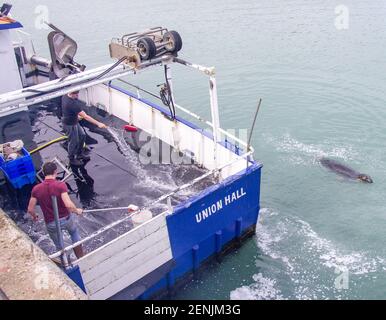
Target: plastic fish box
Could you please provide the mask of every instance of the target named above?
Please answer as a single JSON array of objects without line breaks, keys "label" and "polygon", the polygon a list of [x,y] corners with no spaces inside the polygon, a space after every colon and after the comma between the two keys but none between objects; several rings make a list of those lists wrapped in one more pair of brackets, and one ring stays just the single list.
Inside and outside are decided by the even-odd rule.
[{"label": "plastic fish box", "polygon": [[1,169],[9,182],[11,183],[14,188],[18,189],[22,188],[25,184],[32,184],[36,182],[36,172],[33,164],[32,159],[28,151],[24,148],[21,149],[23,155],[14,160],[9,161],[5,161],[1,155],[0,158],[0,165]]}]

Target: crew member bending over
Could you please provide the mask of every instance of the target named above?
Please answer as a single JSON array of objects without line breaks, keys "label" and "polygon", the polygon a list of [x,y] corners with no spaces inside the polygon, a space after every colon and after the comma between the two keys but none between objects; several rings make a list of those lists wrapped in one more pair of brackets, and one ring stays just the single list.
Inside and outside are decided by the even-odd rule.
[{"label": "crew member bending over", "polygon": [[88,160],[89,158],[84,152],[84,146],[86,135],[83,129],[79,123],[79,119],[83,119],[103,129],[107,128],[106,125],[96,120],[90,116],[82,109],[85,104],[78,99],[79,91],[76,91],[63,96],[62,99],[62,108],[63,116],[62,120],[63,124],[63,128],[65,132],[68,137],[68,153],[71,165],[80,166],[83,164],[82,160]]},{"label": "crew member bending over", "polygon": [[[56,180],[57,172],[57,165],[53,162],[48,162],[43,165],[43,173],[45,176],[45,180],[33,188],[28,207],[28,212],[32,217],[33,221],[38,221],[38,216],[35,212],[35,208],[37,204],[40,206],[43,213],[48,233],[55,244],[57,250],[61,250],[60,246],[59,237],[55,222],[53,206],[51,196],[56,196],[57,200],[60,226],[62,230],[67,230],[71,238],[73,244],[81,240],[75,220],[71,213],[82,215],[83,210],[76,207],[69,197],[66,183]],[[83,256],[82,244],[74,248],[75,255],[79,258]]]}]

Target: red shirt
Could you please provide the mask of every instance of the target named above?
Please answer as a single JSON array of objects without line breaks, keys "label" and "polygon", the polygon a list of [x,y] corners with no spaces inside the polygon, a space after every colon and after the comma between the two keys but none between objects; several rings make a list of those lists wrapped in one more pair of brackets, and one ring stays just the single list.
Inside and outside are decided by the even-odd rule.
[{"label": "red shirt", "polygon": [[57,201],[59,214],[59,218],[67,217],[70,214],[63,201],[60,195],[69,191],[65,183],[52,179],[45,179],[43,182],[35,186],[32,190],[31,196],[37,199],[38,203],[42,210],[44,217],[45,222],[49,223],[55,220],[54,217],[52,202],[51,196],[53,195],[57,197]]}]

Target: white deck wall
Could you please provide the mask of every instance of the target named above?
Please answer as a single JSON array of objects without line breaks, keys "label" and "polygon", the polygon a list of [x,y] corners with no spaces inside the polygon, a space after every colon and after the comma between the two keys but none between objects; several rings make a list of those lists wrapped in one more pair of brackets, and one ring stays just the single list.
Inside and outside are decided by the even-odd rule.
[{"label": "white deck wall", "polygon": [[[92,299],[105,299],[110,297],[127,287],[162,265],[172,259],[171,247],[164,213],[157,216],[148,222],[130,231],[84,257],[79,260],[79,265],[88,295]],[[215,168],[214,155],[214,144],[213,140],[204,135],[199,131],[177,121],[171,121],[164,117],[161,112],[134,98],[104,85],[94,86],[81,94],[82,99],[91,105],[103,104],[107,112],[151,134],[155,137],[183,152],[188,151],[195,153],[195,161],[202,165],[209,170]],[[222,178],[225,178],[246,168],[246,161],[221,145],[217,143],[217,155],[218,167],[234,159],[239,159],[238,162],[222,171]]]},{"label": "white deck wall", "polygon": [[106,299],[119,292],[167,262],[172,259],[172,254],[170,245],[169,236],[166,224],[165,214],[161,214],[147,222],[108,243],[80,259],[78,262],[88,295],[92,299]]},{"label": "white deck wall", "polygon": [[[182,152],[193,152],[196,162],[209,170],[215,169],[216,165],[214,158],[214,144],[213,140],[195,129],[178,121],[170,121],[158,110],[148,105],[117,90],[108,87],[104,85],[99,85],[88,89],[82,95],[83,99],[89,104],[96,105],[100,104],[106,107],[107,112],[149,133],[158,139],[172,146]],[[238,162],[222,170],[221,175],[224,179],[246,168],[246,161],[220,144],[217,144],[217,150],[216,155],[217,166],[223,165],[233,160],[239,159]],[[182,117],[187,116],[181,110],[178,114]]]}]

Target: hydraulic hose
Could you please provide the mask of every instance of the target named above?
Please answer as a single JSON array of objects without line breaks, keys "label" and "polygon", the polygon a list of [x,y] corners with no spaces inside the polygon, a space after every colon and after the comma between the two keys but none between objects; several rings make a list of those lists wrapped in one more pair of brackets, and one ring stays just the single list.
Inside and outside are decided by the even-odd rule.
[{"label": "hydraulic hose", "polygon": [[68,137],[66,136],[61,136],[40,146],[30,151],[29,153],[32,154],[42,150],[51,145],[58,142],[68,139]]}]

